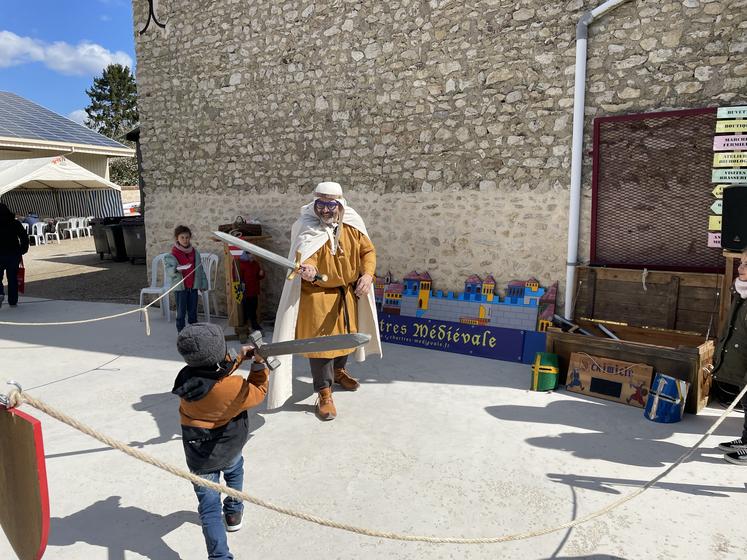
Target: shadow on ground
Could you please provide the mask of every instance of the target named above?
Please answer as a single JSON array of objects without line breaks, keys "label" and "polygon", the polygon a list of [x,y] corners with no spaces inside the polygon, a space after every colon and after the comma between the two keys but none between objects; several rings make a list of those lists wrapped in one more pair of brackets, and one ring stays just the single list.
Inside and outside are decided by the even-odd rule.
[{"label": "shadow on ground", "polygon": [[[696,436],[705,433],[714,421],[714,417],[687,414],[681,422],[669,424],[651,422],[644,418],[642,409],[605,401],[593,399],[575,394],[573,399],[548,402],[546,406],[499,405],[487,407],[486,411],[499,420],[524,424],[529,423],[568,426],[577,430],[557,435],[527,438],[527,443],[539,447],[567,452],[578,458],[602,460],[641,467],[662,467],[672,463],[690,448],[666,440],[676,433],[693,434],[693,444]],[[726,419],[716,431],[716,435],[729,439],[740,433],[742,420],[735,415]],[[721,454],[710,448],[699,448],[687,461],[723,463]],[[594,489],[602,490],[603,484],[591,484]],[[604,407],[604,413],[600,415],[600,407]],[[706,491],[705,487],[695,492]]]},{"label": "shadow on ground", "polygon": [[192,511],[179,511],[164,516],[152,513],[137,507],[122,507],[120,496],[110,496],[66,517],[51,518],[49,546],[71,546],[78,541],[108,549],[108,560],[124,560],[126,552],[131,551],[144,557],[162,560],[179,560],[180,555],[164,542],[162,538],[186,523],[200,525],[198,514]]}]

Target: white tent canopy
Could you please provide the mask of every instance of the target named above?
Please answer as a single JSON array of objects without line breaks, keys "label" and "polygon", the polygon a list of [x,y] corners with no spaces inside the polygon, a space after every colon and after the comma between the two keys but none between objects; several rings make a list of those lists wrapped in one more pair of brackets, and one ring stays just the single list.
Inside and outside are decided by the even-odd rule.
[{"label": "white tent canopy", "polygon": [[122,215],[121,190],[120,186],[100,176],[61,156],[51,157],[0,161],[0,198],[14,211],[23,214],[31,212],[52,217],[73,215],[102,217]]},{"label": "white tent canopy", "polygon": [[0,196],[15,188],[66,189],[95,189],[108,188],[122,191],[119,186],[96,174],[61,156],[51,157],[0,161]]}]

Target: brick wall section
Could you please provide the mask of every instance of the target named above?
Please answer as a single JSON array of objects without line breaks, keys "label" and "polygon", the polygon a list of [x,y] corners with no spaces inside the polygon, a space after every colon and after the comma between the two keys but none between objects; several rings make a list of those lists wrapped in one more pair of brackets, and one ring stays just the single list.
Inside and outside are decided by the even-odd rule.
[{"label": "brick wall section", "polygon": [[[188,0],[162,3],[167,30],[152,27],[136,43],[149,252],[165,250],[175,223],[192,225],[203,250],[214,246],[206,240],[207,232],[238,214],[259,217],[273,239],[267,247],[287,253],[289,226],[318,180],[338,180],[366,221],[379,253],[380,271],[391,270],[398,279],[412,269],[431,271],[435,289],[460,291],[465,275],[493,273],[499,286],[514,278],[538,277],[544,284],[564,279],[576,23],[582,13],[600,2],[398,0],[313,2],[307,1]],[[591,149],[588,133],[593,116],[671,109],[747,103],[747,0],[638,0],[622,6],[591,27],[588,58],[586,152]],[[585,160],[581,258],[588,258],[590,159]],[[282,277],[276,269],[265,282],[270,312],[279,296]],[[136,31],[147,21],[147,0],[133,0]]]}]

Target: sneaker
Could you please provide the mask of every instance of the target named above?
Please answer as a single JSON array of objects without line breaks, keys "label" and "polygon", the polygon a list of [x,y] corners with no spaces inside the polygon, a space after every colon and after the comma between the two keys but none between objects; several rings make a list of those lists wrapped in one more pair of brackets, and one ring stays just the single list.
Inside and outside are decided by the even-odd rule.
[{"label": "sneaker", "polygon": [[230,513],[224,514],[224,521],[227,532],[235,532],[241,529],[243,525],[242,520],[243,516],[243,512],[239,512],[237,513]]},{"label": "sneaker", "polygon": [[729,453],[744,449],[747,450],[747,444],[741,438],[728,442],[722,443],[718,445],[718,449],[726,453]]},{"label": "sneaker", "polygon": [[725,454],[724,457],[725,460],[731,463],[739,465],[747,465],[747,448],[743,448],[734,452]]}]

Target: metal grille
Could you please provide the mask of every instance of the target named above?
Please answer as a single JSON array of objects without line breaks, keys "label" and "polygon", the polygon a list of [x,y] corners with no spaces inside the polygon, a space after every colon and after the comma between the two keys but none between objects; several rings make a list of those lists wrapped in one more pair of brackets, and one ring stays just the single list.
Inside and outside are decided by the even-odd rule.
[{"label": "metal grille", "polygon": [[635,268],[649,267],[663,270],[700,271],[723,271],[724,262],[721,249],[707,247],[709,210],[715,199],[712,193],[711,168],[713,157],[713,138],[716,121],[716,108],[596,118],[594,122],[594,145],[591,264]]}]

